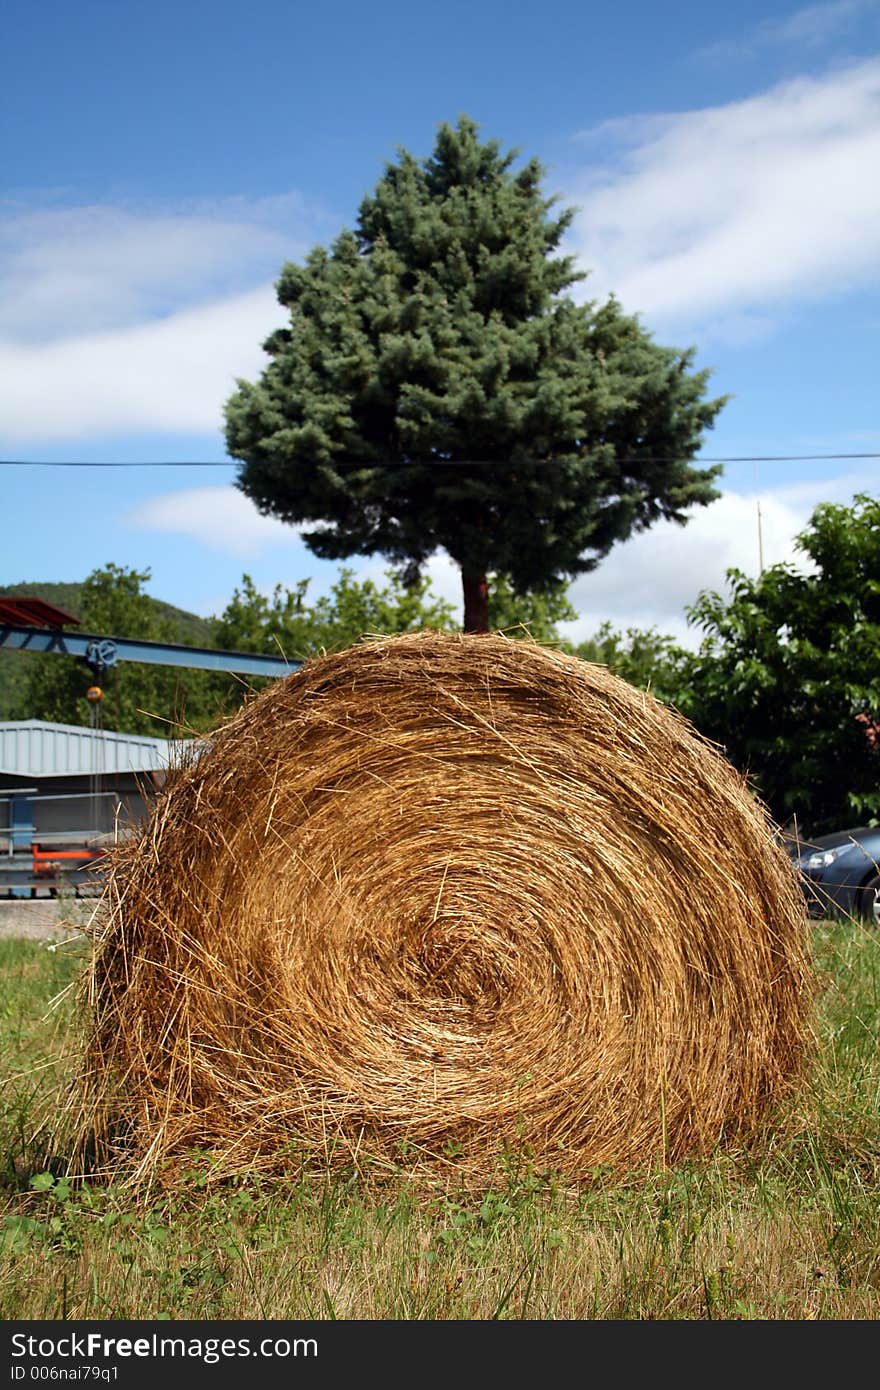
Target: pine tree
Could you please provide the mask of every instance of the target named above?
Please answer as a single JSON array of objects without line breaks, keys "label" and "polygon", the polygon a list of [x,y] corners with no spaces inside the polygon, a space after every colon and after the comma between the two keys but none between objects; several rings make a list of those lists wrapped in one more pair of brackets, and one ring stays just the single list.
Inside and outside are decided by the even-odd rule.
[{"label": "pine tree", "polygon": [[692,370],[693,351],[662,347],[612,298],[603,304],[576,303],[567,291],[585,276],[559,248],[574,211],[552,212],[556,200],[541,193],[542,166],[534,159],[515,171],[516,151],[503,153],[495,140],[481,143],[475,123],[463,116],[455,127],[440,126],[432,156],[420,162],[404,150],[361,204],[355,231],[344,230],[330,248],[316,247],[301,265],[285,264],[276,288],[290,321],[264,343],[270,360],[257,383],[239,382],[225,409],[229,454],[243,461],[237,485],[264,512],[309,527],[304,538],[315,555],[332,559],[381,553],[410,584],[437,548],[445,549],[463,572],[465,630],[488,629],[488,573],[506,574],[516,593],[542,592],[595,567],[615,543],[665,517],[684,524],[689,507],[712,502],[718,468],[695,468],[692,461],[724,401],[704,399],[708,372]]}]

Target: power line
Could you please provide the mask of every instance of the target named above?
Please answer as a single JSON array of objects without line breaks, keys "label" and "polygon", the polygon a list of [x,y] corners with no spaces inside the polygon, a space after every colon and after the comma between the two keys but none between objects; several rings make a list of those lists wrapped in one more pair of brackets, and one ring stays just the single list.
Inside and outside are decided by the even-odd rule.
[{"label": "power line", "polygon": [[0,459],[0,468],[230,468],[235,466],[236,459],[132,459]]},{"label": "power line", "polygon": [[[114,460],[108,461],[86,460],[0,459],[0,467],[122,468],[214,468],[239,466],[239,460]],[[741,463],[867,460],[880,458],[880,452],[826,454],[699,457],[692,460],[695,465]],[[438,466],[472,466],[497,467],[508,461],[513,466],[534,460],[473,460],[436,458],[399,461],[399,466],[432,464]],[[366,468],[388,466],[388,462],[367,461],[357,464],[352,460],[340,460],[341,463]],[[674,463],[682,461],[679,457],[651,456],[653,462]],[[628,464],[643,463],[644,459],[623,457],[617,463]],[[539,462],[554,463],[555,459],[546,459]]]}]

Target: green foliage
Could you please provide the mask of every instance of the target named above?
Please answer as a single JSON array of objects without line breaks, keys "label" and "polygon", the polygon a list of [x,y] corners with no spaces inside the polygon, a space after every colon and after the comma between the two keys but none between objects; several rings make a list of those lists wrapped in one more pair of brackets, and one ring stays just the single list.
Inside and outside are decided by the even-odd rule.
[{"label": "green foliage", "polygon": [[[30,716],[28,709],[28,678],[33,665],[49,659],[28,651],[3,647],[0,651],[0,720],[26,719]],[[0,587],[0,596],[22,596],[39,597],[72,615],[79,616],[82,588],[80,583],[23,582]]]},{"label": "green foliage", "polygon": [[699,651],[684,661],[682,708],[703,733],[723,744],[733,762],[749,773],[781,823],[796,815],[800,831],[814,834],[880,818],[880,499],[859,493],[850,506],[823,504],[795,542],[808,563],[805,573],[788,564],[775,564],[754,581],[738,570],[729,571],[730,598],[704,591],[688,614],[707,633]]},{"label": "green foliage", "polygon": [[601,664],[633,685],[646,690],[668,703],[678,704],[682,695],[682,665],[685,655],[669,635],[659,633],[656,628],[642,629],[630,627],[623,634],[606,621],[599,628],[593,637],[582,642],[573,649],[576,655],[587,661]]},{"label": "green foliage", "polygon": [[[271,599],[260,593],[247,573],[221,616],[211,621],[212,644],[231,650],[279,653],[298,662],[323,652],[339,651],[368,635],[392,635],[424,629],[455,630],[454,606],[432,593],[429,580],[424,575],[408,586],[394,570],[386,570],[383,584],[354,578],[353,571],[344,567],[329,593],[308,604],[309,579],[300,581],[293,590],[277,584]],[[556,624],[577,617],[562,582],[543,593],[516,594],[506,575],[491,575],[490,628],[503,630],[513,637],[530,637],[541,643],[560,643]]]},{"label": "green foliage", "polygon": [[[107,729],[164,737],[175,736],[190,727],[201,728],[211,720],[220,702],[216,677],[204,671],[141,664],[124,661],[109,669],[101,684],[105,694],[100,709],[102,723]],[[77,613],[84,631],[109,636],[136,636],[142,640],[180,642],[182,628],[167,605],[159,605],[143,591],[151,573],[108,564],[93,571],[81,586]],[[19,700],[22,716],[87,726],[93,715],[85,693],[94,680],[89,668],[81,659],[52,653],[33,658],[28,665],[26,685]]]},{"label": "green foliage", "polygon": [[315,247],[303,265],[285,264],[276,286],[291,321],[264,343],[270,361],[257,383],[239,382],[225,409],[228,451],[243,462],[237,485],[265,512],[310,528],[304,538],[315,554],[332,559],[381,553],[412,583],[435,550],[443,547],[463,571],[466,627],[488,627],[485,590],[478,585],[490,571],[505,573],[516,593],[539,592],[595,567],[616,542],[664,517],[683,524],[691,507],[713,501],[718,468],[696,469],[691,463],[724,401],[704,399],[708,372],[692,370],[694,352],[660,346],[615,302],[577,304],[566,291],[585,276],[558,249],[574,213],[550,214],[555,200],[541,193],[542,166],[533,159],[515,172],[516,152],[502,153],[496,141],[480,143],[475,123],[463,116],[455,128],[441,124],[432,156],[420,162],[404,150],[360,206],[356,231],[344,230],[330,248]]},{"label": "green foliage", "polygon": [[382,587],[370,579],[357,581],[351,570],[344,568],[328,594],[307,605],[308,580],[301,580],[293,590],[277,585],[270,599],[260,593],[247,573],[221,616],[212,621],[213,644],[225,649],[280,654],[293,661],[302,661],[323,651],[338,651],[353,644],[366,635],[391,635],[430,627],[449,630],[452,626],[452,606],[432,594],[426,577],[406,586],[390,571]]},{"label": "green foliage", "polygon": [[[328,593],[308,603],[309,579],[300,581],[292,590],[277,584],[270,598],[260,593],[247,573],[221,615],[205,620],[158,603],[144,592],[150,571],[125,570],[110,563],[92,573],[76,590],[75,610],[87,632],[187,644],[187,636],[198,645],[233,651],[281,654],[295,664],[320,653],[340,650],[369,635],[387,636],[427,628],[453,630],[456,626],[453,606],[433,593],[425,576],[408,585],[394,571],[387,571],[382,582],[358,579],[345,567]],[[232,713],[251,691],[268,683],[258,677],[244,681],[218,673],[121,661],[106,673],[101,717],[105,728],[167,737],[186,730],[207,731]],[[31,655],[17,700],[0,717],[41,719],[88,725],[92,713],[85,696],[93,677],[83,660],[54,654]],[[517,595],[505,576],[493,576],[492,624],[516,636],[531,636],[542,642],[558,642],[556,623],[575,617],[561,584],[540,595]],[[49,585],[36,586],[47,599]]]},{"label": "green foliage", "polygon": [[567,584],[561,580],[547,586],[542,592],[517,593],[506,575],[492,573],[489,577],[489,628],[493,631],[500,630],[514,638],[527,636],[538,643],[563,645],[557,629],[557,623],[573,620],[579,616],[567,597]]}]

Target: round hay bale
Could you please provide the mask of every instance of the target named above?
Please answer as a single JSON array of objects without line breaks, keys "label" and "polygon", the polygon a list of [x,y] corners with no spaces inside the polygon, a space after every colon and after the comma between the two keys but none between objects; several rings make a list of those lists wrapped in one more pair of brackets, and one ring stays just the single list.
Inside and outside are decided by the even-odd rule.
[{"label": "round hay bale", "polygon": [[774,841],[766,812],[727,762],[677,714],[602,668],[522,640],[426,632],[365,643],[315,660],[252,699],[167,786],[142,837],[116,852],[90,979],[93,1025],[80,1097],[81,1113],[107,1163],[153,1176],[193,1146],[212,1150],[219,1172],[289,1170],[292,1162],[417,1164],[481,1183],[513,1149],[570,1180],[694,1156],[752,1132],[802,1069],[812,995],[805,908],[787,857]]}]

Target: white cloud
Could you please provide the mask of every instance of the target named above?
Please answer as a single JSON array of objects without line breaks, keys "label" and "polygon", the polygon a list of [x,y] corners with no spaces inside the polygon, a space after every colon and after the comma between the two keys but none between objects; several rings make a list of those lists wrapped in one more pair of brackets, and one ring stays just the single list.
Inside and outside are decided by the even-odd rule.
[{"label": "white cloud", "polygon": [[749,99],[714,108],[609,122],[588,133],[589,142],[610,145],[608,164],[590,166],[573,177],[568,192],[580,208],[570,235],[573,250],[592,273],[582,288],[584,296],[602,298],[614,291],[625,309],[668,322],[695,324],[730,314],[734,327],[759,323],[792,299],[810,300],[879,282],[880,264],[880,58],[815,78],[800,78]]},{"label": "white cloud", "polygon": [[[315,558],[302,539],[302,529],[268,516],[262,516],[252,502],[233,485],[181,489],[145,499],[129,512],[124,521],[140,530],[184,538],[236,559],[262,557],[270,550],[288,549],[282,565],[285,577],[281,581],[293,586],[301,577],[310,577],[309,600],[313,600],[328,592],[343,565],[352,570],[358,581],[371,580],[382,588],[391,563],[381,555],[364,560],[354,556],[338,565]],[[444,551],[437,551],[424,567],[434,595],[449,602],[460,618],[462,606],[461,571]],[[231,593],[202,600],[201,612],[219,613],[227,606]],[[265,591],[270,598],[275,580]]]},{"label": "white cloud", "polygon": [[727,594],[726,571],[736,567],[754,578],[763,567],[786,561],[804,566],[804,559],[794,548],[794,537],[806,527],[814,507],[821,502],[849,503],[858,491],[876,491],[876,476],[853,474],[748,495],[729,491],[708,507],[695,509],[685,527],[664,521],[616,546],[595,571],[574,581],[569,596],[580,616],[577,621],[564,625],[564,633],[576,642],[591,636],[605,619],[616,628],[657,628],[690,648],[698,645],[701,634],[687,624],[685,610],[704,588]]},{"label": "white cloud", "polygon": [[[580,290],[599,299],[613,290],[627,309],[647,315],[653,327],[685,326],[705,344],[720,339],[739,345],[766,336],[803,302],[880,282],[880,57],[815,78],[803,78],[727,106],[608,122],[590,133],[591,147],[608,155],[572,174],[567,192],[582,209],[570,234],[572,249],[593,273]],[[0,237],[0,426],[5,448],[118,435],[126,432],[216,435],[236,377],[254,378],[266,364],[260,343],[284,318],[271,285],[284,259],[300,256],[327,215],[292,195],[250,203],[233,198],[174,209],[9,207]]]},{"label": "white cloud", "polygon": [[207,486],[180,490],[147,499],[128,515],[127,521],[138,528],[183,536],[234,556],[254,556],[273,546],[303,545],[298,528],[272,517],[263,516],[246,496],[234,486]]},{"label": "white cloud", "polygon": [[218,297],[227,297],[277,275],[285,259],[298,259],[308,247],[304,234],[316,218],[297,194],[248,202],[234,198],[169,210],[147,210],[101,204],[88,206],[24,208],[6,205],[0,225],[0,337],[32,342],[57,340],[152,319]]},{"label": "white cloud", "polygon": [[3,436],[10,443],[108,436],[128,431],[214,434],[222,425],[222,409],[238,377],[256,377],[267,361],[260,347],[267,334],[284,320],[270,284],[246,293],[131,327],[91,333],[49,344],[0,343],[0,418]]},{"label": "white cloud", "polygon": [[802,8],[780,18],[764,19],[756,28],[729,39],[724,39],[698,50],[697,56],[719,61],[748,56],[761,49],[773,46],[812,49],[823,47],[838,37],[848,38],[858,22],[876,12],[876,0],[828,0],[828,3],[819,3]]},{"label": "white cloud", "polygon": [[757,30],[757,42],[764,44],[797,44],[813,47],[823,45],[839,33],[847,33],[853,24],[868,11],[876,9],[876,0],[830,0],[830,2],[810,5],[778,20],[765,20]]},{"label": "white cloud", "polygon": [[275,297],[274,282],[285,260],[301,258],[325,216],[295,193],[250,202],[234,198],[157,210],[102,205],[64,208],[5,205],[0,232],[0,428],[7,444],[114,435],[123,431],[215,433],[222,425],[222,407],[238,376],[257,376],[266,362],[260,343],[286,318]]}]

